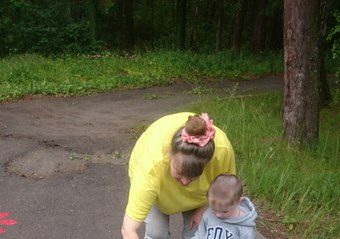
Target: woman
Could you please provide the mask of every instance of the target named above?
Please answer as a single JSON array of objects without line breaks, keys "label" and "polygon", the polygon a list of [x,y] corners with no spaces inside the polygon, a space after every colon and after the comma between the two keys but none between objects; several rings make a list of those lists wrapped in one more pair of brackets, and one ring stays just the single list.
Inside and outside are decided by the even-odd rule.
[{"label": "woman", "polygon": [[235,174],[235,165],[233,149],[223,131],[213,125],[207,114],[199,116],[192,113],[179,113],[166,116],[154,122],[142,135],[138,140],[132,152],[129,165],[130,189],[128,202],[123,220],[122,233],[124,239],[139,238],[137,233],[144,220],[146,228],[145,238],[160,239],[170,238],[169,227],[169,215],[182,212],[184,226],[182,238],[191,238],[197,229],[206,206],[206,193],[211,181],[218,175],[222,173],[228,173]]}]

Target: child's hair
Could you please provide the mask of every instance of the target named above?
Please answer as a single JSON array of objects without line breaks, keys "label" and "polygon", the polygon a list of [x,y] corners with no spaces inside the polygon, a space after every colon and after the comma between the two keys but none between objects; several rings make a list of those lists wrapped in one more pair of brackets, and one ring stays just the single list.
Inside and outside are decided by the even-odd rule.
[{"label": "child's hair", "polygon": [[[211,159],[213,155],[215,147],[214,145],[214,141],[210,140],[206,145],[200,146],[196,144],[190,143],[183,141],[181,135],[183,130],[183,126],[175,133],[172,139],[171,146],[171,154],[176,155],[174,154],[181,153],[190,157],[185,157],[185,159],[178,163],[180,166],[182,175],[191,178],[197,177],[201,175],[203,171],[204,167]],[[192,136],[197,136],[204,135],[206,128],[206,124],[204,120],[198,115],[189,116],[184,128],[187,133]]]},{"label": "child's hair", "polygon": [[236,176],[232,174],[220,174],[212,181],[208,190],[207,194],[208,200],[210,205],[221,207],[228,207],[237,204],[242,196],[243,192],[243,188],[240,179]]}]

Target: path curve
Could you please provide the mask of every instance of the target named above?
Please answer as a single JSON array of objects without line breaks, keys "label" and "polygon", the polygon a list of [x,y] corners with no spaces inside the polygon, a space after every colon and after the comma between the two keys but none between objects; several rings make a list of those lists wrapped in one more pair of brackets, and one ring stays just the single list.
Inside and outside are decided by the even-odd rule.
[{"label": "path curve", "polygon": [[[171,112],[175,112],[181,107],[198,99],[197,95],[187,94],[198,86],[187,84],[175,84],[167,87],[121,91],[82,97],[58,98],[47,97],[0,104],[0,211],[10,211],[18,220],[18,224],[6,230],[6,238],[48,238],[52,239],[67,238],[77,239],[96,238],[120,238],[120,226],[128,191],[127,164],[128,155],[136,139],[135,134],[154,120]],[[237,89],[237,93],[256,92],[282,88],[282,75],[255,80],[235,82],[227,81],[206,85],[200,89],[212,88],[211,93],[226,96]],[[171,224],[174,237],[178,236],[179,228]]]}]

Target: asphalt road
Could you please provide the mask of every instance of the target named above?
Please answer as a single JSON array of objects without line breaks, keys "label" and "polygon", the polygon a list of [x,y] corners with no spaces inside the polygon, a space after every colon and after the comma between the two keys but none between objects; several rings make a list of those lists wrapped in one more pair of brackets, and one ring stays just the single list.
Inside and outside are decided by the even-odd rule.
[{"label": "asphalt road", "polygon": [[[120,231],[129,185],[127,173],[128,155],[135,141],[134,134],[141,128],[163,115],[180,110],[187,104],[198,98],[186,93],[192,85],[174,85],[169,87],[162,87],[140,90],[122,91],[84,97],[60,98],[43,97],[0,104],[0,237],[2,239],[102,239],[121,238]],[[240,93],[256,90],[278,89],[282,87],[282,78],[276,78],[247,82],[240,82],[237,86]],[[171,221],[171,231],[174,238],[180,238],[180,216],[172,216]],[[235,83],[227,81],[215,86],[226,96],[235,87]],[[15,219],[17,223],[13,225],[2,225],[5,219]],[[1,212],[9,212],[5,217]]]}]

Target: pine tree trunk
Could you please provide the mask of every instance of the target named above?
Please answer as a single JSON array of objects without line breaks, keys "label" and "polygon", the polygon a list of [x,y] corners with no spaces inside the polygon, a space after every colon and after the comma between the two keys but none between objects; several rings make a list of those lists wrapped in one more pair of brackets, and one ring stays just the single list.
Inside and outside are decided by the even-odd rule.
[{"label": "pine tree trunk", "polygon": [[285,0],[284,5],[284,45],[285,49],[284,54],[285,65],[284,80],[284,97],[283,124],[284,136],[288,141],[302,145],[315,145],[318,139],[319,117],[319,100],[318,88],[319,68],[319,51],[318,46],[320,34],[319,33],[319,13],[318,15],[319,0],[302,0],[298,1],[292,0]]},{"label": "pine tree trunk", "polygon": [[239,52],[241,48],[241,39],[243,28],[244,20],[246,12],[247,2],[247,0],[241,0],[240,5],[240,7],[237,13],[234,24],[231,39],[231,49],[237,52]]},{"label": "pine tree trunk", "polygon": [[120,32],[120,46],[123,50],[132,51],[133,51],[134,46],[133,19],[133,0],[119,0],[118,5],[119,12]]},{"label": "pine tree trunk", "polygon": [[197,22],[199,14],[199,0],[195,0],[194,9],[192,25],[190,33],[190,38],[189,43],[191,48],[195,50],[197,49]]},{"label": "pine tree trunk", "polygon": [[206,44],[208,41],[210,29],[210,25],[212,21],[211,19],[213,15],[213,9],[212,5],[213,5],[211,0],[206,0],[204,11],[203,18],[205,22],[204,27],[204,37],[203,44]]},{"label": "pine tree trunk", "polygon": [[255,4],[254,15],[253,34],[253,44],[252,48],[254,53],[258,53],[264,49],[264,31],[263,33],[264,27],[264,18],[265,18],[264,14],[264,10],[267,3],[267,0],[256,0]]},{"label": "pine tree trunk", "polygon": [[148,3],[149,6],[151,11],[151,18],[150,27],[151,29],[150,34],[151,44],[151,48],[154,49],[154,0],[149,0]]},{"label": "pine tree trunk", "polygon": [[181,50],[183,50],[185,47],[185,38],[186,20],[186,0],[177,0],[177,25],[177,48]]},{"label": "pine tree trunk", "polygon": [[90,35],[91,45],[93,45],[93,47],[96,43],[96,0],[88,0],[87,6],[88,4],[89,19]]},{"label": "pine tree trunk", "polygon": [[218,0],[217,5],[217,9],[218,13],[217,18],[217,24],[216,41],[216,49],[215,47],[216,52],[222,51],[221,50],[222,35],[223,19],[223,10],[224,1],[222,0]]}]

